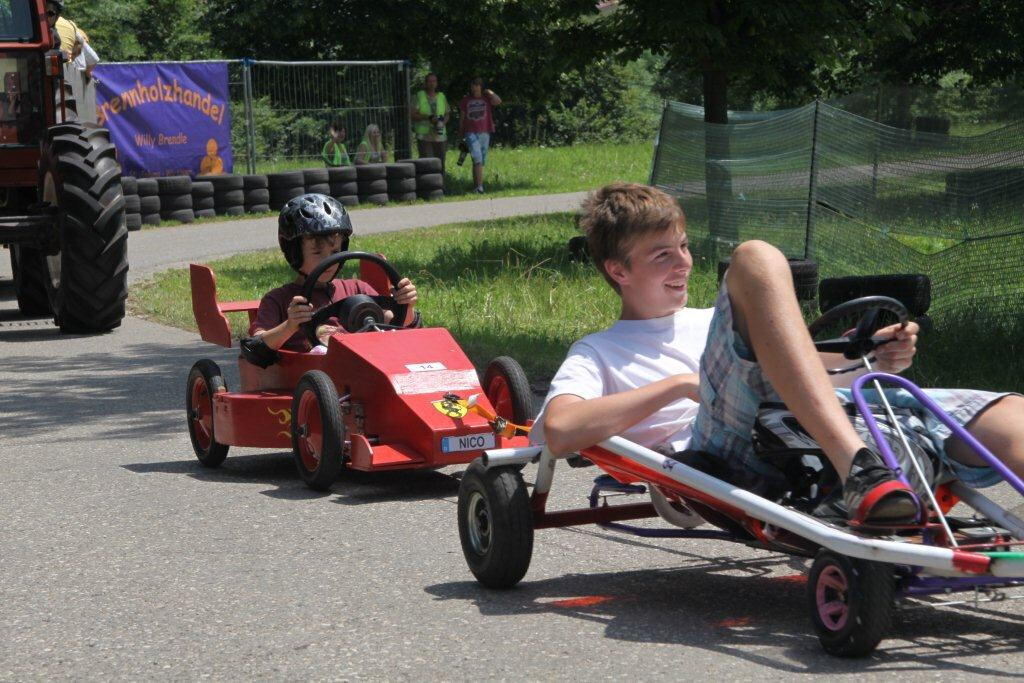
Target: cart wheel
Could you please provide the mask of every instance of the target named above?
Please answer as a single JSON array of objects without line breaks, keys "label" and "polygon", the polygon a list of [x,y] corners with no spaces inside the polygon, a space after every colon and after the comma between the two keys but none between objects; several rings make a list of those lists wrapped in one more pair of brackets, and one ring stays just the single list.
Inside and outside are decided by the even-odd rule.
[{"label": "cart wheel", "polygon": [[195,363],[189,373],[185,399],[189,434],[196,456],[203,466],[213,468],[218,467],[226,458],[230,446],[216,442],[214,433],[213,404],[213,394],[228,390],[218,365],[210,359],[204,359]]},{"label": "cart wheel", "polygon": [[843,657],[861,657],[870,654],[875,649],[891,626],[895,584],[892,565],[856,559],[823,549],[817,555],[812,566],[807,586],[811,618],[823,649],[830,654]]},{"label": "cart wheel", "polygon": [[495,358],[490,362],[484,375],[483,384],[484,392],[499,416],[516,424],[524,424],[533,417],[532,402],[532,394],[526,374],[518,362],[509,356],[501,356]]},{"label": "cart wheel", "polygon": [[338,396],[334,384],[326,373],[314,369],[303,375],[296,387],[292,404],[292,439],[293,453],[298,470],[307,485],[317,491],[328,491],[338,477],[342,467],[342,445],[344,441],[345,429],[341,419]]},{"label": "cart wheel", "polygon": [[532,555],[533,539],[532,515],[526,486],[518,469],[510,467],[485,468],[475,460],[466,471],[461,482],[458,501],[458,523],[460,538],[465,558],[470,569],[480,583],[490,588],[510,588],[520,581],[528,569]]}]

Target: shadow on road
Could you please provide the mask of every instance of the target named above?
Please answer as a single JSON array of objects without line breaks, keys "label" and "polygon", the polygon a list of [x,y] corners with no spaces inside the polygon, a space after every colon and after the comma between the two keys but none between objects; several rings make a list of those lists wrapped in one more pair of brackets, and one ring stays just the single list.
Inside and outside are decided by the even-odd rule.
[{"label": "shadow on road", "polygon": [[602,625],[607,638],[624,641],[667,644],[702,649],[786,673],[822,673],[938,671],[998,677],[1018,677],[1021,672],[973,665],[964,659],[1002,655],[1005,662],[1024,651],[1020,636],[1021,618],[993,610],[924,608],[898,611],[890,636],[869,659],[853,660],[836,659],[822,652],[812,628],[806,604],[804,575],[784,573],[788,558],[776,556],[746,561],[698,561],[686,567],[596,574],[573,574],[546,580],[522,582],[515,590],[491,591],[474,582],[459,581],[428,586],[425,590],[437,599],[470,602],[485,616],[513,617],[537,614],[559,614]]}]

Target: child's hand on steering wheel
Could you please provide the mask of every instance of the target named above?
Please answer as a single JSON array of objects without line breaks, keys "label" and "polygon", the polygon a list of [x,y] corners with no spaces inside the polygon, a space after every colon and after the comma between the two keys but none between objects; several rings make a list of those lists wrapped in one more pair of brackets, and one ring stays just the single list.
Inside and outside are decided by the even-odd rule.
[{"label": "child's hand on steering wheel", "polygon": [[879,329],[874,336],[879,337],[893,338],[895,340],[878,346],[874,351],[876,358],[874,369],[883,372],[895,374],[904,371],[912,365],[912,359],[916,352],[917,333],[919,332],[919,325],[911,320],[905,327],[901,327],[898,323]]},{"label": "child's hand on steering wheel", "polygon": [[408,278],[403,278],[398,283],[397,287],[393,290],[392,295],[395,299],[397,303],[414,306],[418,299],[417,290],[415,286]]}]

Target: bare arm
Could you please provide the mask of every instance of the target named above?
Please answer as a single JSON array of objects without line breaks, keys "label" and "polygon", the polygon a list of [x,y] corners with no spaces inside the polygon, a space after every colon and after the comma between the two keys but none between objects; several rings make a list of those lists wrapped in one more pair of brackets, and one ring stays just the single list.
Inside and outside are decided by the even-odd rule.
[{"label": "bare arm", "polygon": [[256,329],[253,335],[261,337],[268,347],[275,350],[279,349],[299,328],[301,324],[310,320],[313,314],[312,306],[300,295],[292,298],[287,310],[287,318],[282,322],[269,330]]},{"label": "bare arm", "polygon": [[683,398],[699,401],[699,380],[697,374],[678,374],[636,389],[586,400],[571,394],[560,395],[551,400],[546,409],[543,428],[547,446],[556,454],[570,453],[591,446],[620,433],[639,422],[664,406]]},{"label": "bare arm", "polygon": [[502,102],[501,98],[493,91],[488,88],[485,92],[492,106],[499,106]]}]

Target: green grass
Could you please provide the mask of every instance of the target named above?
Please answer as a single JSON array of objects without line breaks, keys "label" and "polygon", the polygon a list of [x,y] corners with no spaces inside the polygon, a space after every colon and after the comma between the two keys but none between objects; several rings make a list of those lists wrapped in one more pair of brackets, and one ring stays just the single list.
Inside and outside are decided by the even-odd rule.
[{"label": "green grass", "polygon": [[[448,327],[478,368],[497,355],[511,355],[521,362],[532,380],[549,381],[572,342],[613,322],[619,313],[618,299],[592,266],[571,261],[564,244],[575,233],[572,214],[514,218],[360,237],[357,248],[385,253],[397,269],[416,283],[420,293],[420,309],[428,325]],[[1024,356],[1024,324],[1020,320],[996,324],[974,316],[938,316],[937,331],[922,335],[919,356],[908,376],[924,386],[974,387],[995,390],[1020,390],[1024,385],[1024,363],[1006,361]],[[293,274],[283,263],[278,250],[267,250],[212,262],[222,301],[259,299],[266,291],[292,278]],[[132,288],[132,313],[185,329],[195,330],[190,304],[187,269],[159,273],[154,280]],[[716,260],[701,257],[706,252],[695,239],[695,266],[691,281],[691,307],[711,306],[716,292]],[[234,317],[235,336],[245,334],[244,316]],[[811,318],[817,310],[806,310]]]}]

